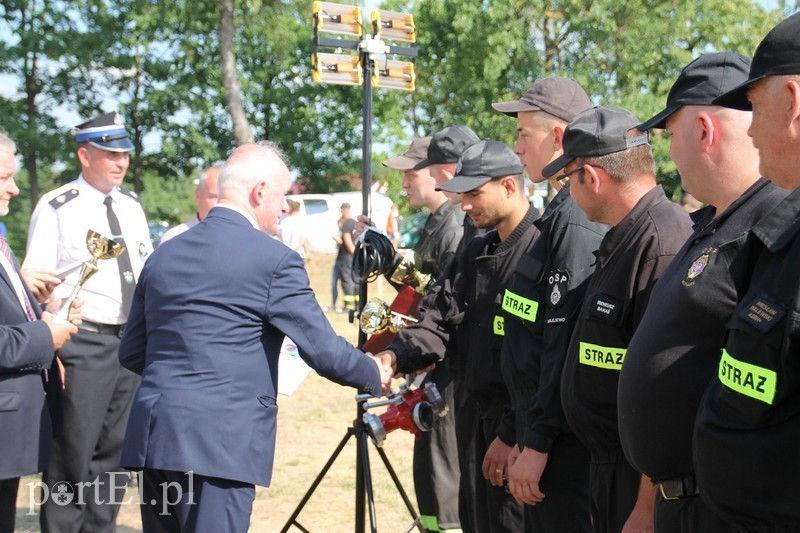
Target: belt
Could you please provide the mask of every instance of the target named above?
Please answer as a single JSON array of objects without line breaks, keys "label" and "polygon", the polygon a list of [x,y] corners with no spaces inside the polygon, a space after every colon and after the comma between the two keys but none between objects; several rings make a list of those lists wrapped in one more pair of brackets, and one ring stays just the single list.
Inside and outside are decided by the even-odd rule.
[{"label": "belt", "polygon": [[659,489],[664,500],[677,500],[683,498],[700,494],[700,489],[693,474],[687,476],[670,480],[666,480],[659,483]]},{"label": "belt", "polygon": [[108,335],[120,337],[124,331],[125,324],[104,324],[83,320],[78,329],[87,332],[104,335]]}]

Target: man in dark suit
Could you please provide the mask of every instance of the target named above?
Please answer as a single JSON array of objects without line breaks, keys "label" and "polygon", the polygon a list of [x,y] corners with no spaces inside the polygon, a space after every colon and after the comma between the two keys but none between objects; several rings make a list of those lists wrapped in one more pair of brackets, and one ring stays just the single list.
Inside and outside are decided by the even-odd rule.
[{"label": "man in dark suit", "polygon": [[[0,236],[0,429],[0,533],[14,533],[16,500],[20,476],[41,471],[49,458],[51,450],[52,430],[42,379],[44,369],[49,369],[54,362],[54,353],[78,330],[74,325],[63,322],[54,322],[51,313],[43,314],[33,294],[21,278],[19,265],[4,238]],[[0,131],[0,216],[8,215],[10,198],[20,194],[14,179],[16,170],[15,145],[9,137]],[[50,379],[58,380],[57,372],[51,372]]]},{"label": "man in dark suit", "polygon": [[247,531],[255,492],[254,484],[269,486],[275,445],[278,355],[285,334],[293,340],[304,360],[324,377],[378,395],[391,378],[391,369],[363,354],[335,334],[315,299],[300,256],[273,237],[291,178],[280,152],[270,145],[247,144],[238,148],[224,164],[219,177],[219,203],[200,224],[158,248],[146,263],[137,286],[128,324],[119,352],[121,364],[143,377],[130,414],[122,457],[123,466],[142,471],[143,531]]}]

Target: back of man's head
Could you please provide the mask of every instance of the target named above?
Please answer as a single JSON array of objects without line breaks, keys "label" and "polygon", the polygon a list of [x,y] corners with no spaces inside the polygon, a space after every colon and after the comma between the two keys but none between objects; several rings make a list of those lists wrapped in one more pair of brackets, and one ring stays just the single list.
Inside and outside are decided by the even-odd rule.
[{"label": "back of man's head", "polygon": [[610,106],[599,106],[580,113],[565,130],[563,145],[564,153],[543,169],[543,176],[550,178],[574,160],[579,164],[592,164],[601,168],[616,182],[625,182],[655,178],[655,165],[648,134],[637,129],[638,119],[630,112],[622,108]]},{"label": "back of man's head", "polygon": [[247,203],[249,195],[255,186],[264,181],[269,189],[278,188],[285,190],[289,184],[284,182],[287,169],[283,155],[275,144],[262,142],[242,145],[235,150],[227,160],[219,172],[218,185],[220,199]]}]

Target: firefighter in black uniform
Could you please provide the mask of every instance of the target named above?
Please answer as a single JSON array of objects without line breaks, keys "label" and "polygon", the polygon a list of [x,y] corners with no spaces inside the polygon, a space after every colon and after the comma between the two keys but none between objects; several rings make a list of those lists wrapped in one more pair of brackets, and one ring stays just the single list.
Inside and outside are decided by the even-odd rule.
[{"label": "firefighter in black uniform", "polygon": [[[429,372],[424,382],[433,382],[445,401],[450,415],[437,419],[432,431],[422,433],[420,438],[415,440],[413,462],[414,484],[422,525],[428,531],[444,531],[461,528],[459,516],[459,479],[458,450],[455,431],[454,376],[447,360]],[[444,269],[453,258],[462,236],[463,212],[441,192],[435,190],[436,182],[427,168],[413,169],[426,158],[432,137],[416,138],[407,151],[401,155],[383,162],[383,166],[404,171],[403,188],[412,207],[426,207],[430,212],[414,250],[415,267],[421,272],[439,280]],[[361,234],[367,221],[361,216],[355,232]]]},{"label": "firefighter in black uniform", "polygon": [[473,239],[451,265],[450,274],[443,280],[435,301],[427,309],[421,321],[400,331],[397,338],[381,356],[402,372],[418,370],[438,361],[446,353],[463,359],[465,386],[478,405],[480,415],[473,420],[474,465],[483,467],[462,472],[462,477],[471,476],[479,479],[472,485],[476,488],[468,495],[470,510],[476,515],[475,532],[520,532],[523,526],[522,508],[503,487],[504,465],[511,448],[493,450],[490,461],[486,462],[487,450],[498,434],[510,433],[513,443],[513,428],[501,427],[501,419],[511,403],[501,375],[499,360],[504,330],[501,303],[503,291],[521,256],[531,248],[539,233],[533,222],[538,215],[525,198],[522,176],[523,168],[513,151],[501,143],[486,139],[466,149],[459,162],[456,177],[439,187],[463,195],[462,208],[479,228],[493,228],[486,235]]},{"label": "firefighter in black uniform", "polygon": [[590,488],[594,531],[601,533],[618,533],[626,524],[630,527],[653,527],[654,487],[627,463],[622,452],[617,425],[617,384],[628,344],[648,304],[652,287],[690,233],[691,223],[687,213],[666,198],[662,188],[656,184],[654,162],[647,134],[635,129],[639,122],[629,111],[613,107],[598,107],[578,115],[566,129],[563,144],[565,154],[543,169],[547,178],[565,168],[564,177],[570,177],[570,195],[590,220],[612,225],[596,254],[596,263],[565,359],[561,388],[562,406],[571,429],[590,452]]},{"label": "firefighter in black uniform", "polygon": [[800,532],[800,346],[798,342],[800,301],[800,159],[800,14],[795,14],[774,27],[756,49],[747,81],[717,99],[715,103],[737,109],[752,109],[753,117],[749,132],[759,152],[759,170],[763,175],[791,193],[751,229],[751,276],[748,289],[732,313],[717,372],[703,398],[696,422],[694,441],[694,465],[703,498],[730,522],[732,531]]},{"label": "firefighter in black uniform", "polygon": [[[589,220],[571,199],[568,190],[553,178],[549,185],[559,191],[536,224],[542,234],[529,253],[522,257],[504,295],[505,331],[502,364],[504,378],[510,393],[515,421],[516,448],[512,455],[508,476],[510,490],[517,501],[527,504],[525,510],[525,531],[591,531],[588,478],[589,468],[589,453],[569,430],[561,408],[560,383],[565,353],[594,263],[594,255],[608,227]],[[577,114],[592,107],[588,97],[576,82],[564,78],[552,77],[537,80],[520,100],[493,104],[494,108],[517,119],[518,138],[515,149],[530,179],[537,183],[543,182],[542,168],[562,154],[561,143],[566,126]]]},{"label": "firefighter in black uniform", "polygon": [[[465,150],[480,140],[476,133],[466,125],[453,125],[436,132],[431,139],[426,158],[415,165],[416,170],[427,169],[436,182],[437,187],[441,187],[454,177],[458,161]],[[475,468],[470,440],[472,435],[472,424],[477,414],[477,406],[463,386],[463,369],[460,364],[461,358],[450,356],[450,362],[443,362],[454,374],[454,402],[451,419],[455,422],[458,446],[458,462],[460,471],[468,471]],[[476,531],[478,517],[469,504],[469,495],[476,491],[473,481],[469,476],[461,476],[459,482],[459,513],[461,526],[464,531]],[[455,253],[456,257],[474,237],[485,234],[486,229],[476,228],[470,216],[463,217],[462,236]],[[436,283],[429,289],[429,293],[420,305],[420,315],[424,315],[429,303],[435,301],[437,293],[444,284]],[[441,189],[453,206],[460,206],[462,195]],[[444,273],[437,279],[445,279],[453,274],[446,264]]]},{"label": "firefighter in black uniform", "polygon": [[681,175],[683,188],[708,206],[692,214],[694,233],[664,272],[650,295],[654,304],[648,307],[629,345],[619,382],[618,405],[620,435],[625,453],[631,465],[658,484],[655,518],[657,531],[727,533],[731,528],[702,502],[692,463],[692,435],[699,402],[716,369],[725,336],[726,324],[748,281],[744,257],[738,257],[747,243],[746,231],[785,196],[786,192],[758,175],[758,154],[747,134],[751,113],[711,105],[714,98],[746,80],[751,60],[735,52],[705,54],[686,66],[669,92],[666,108],[638,129],[665,128],[671,133],[671,155]]}]

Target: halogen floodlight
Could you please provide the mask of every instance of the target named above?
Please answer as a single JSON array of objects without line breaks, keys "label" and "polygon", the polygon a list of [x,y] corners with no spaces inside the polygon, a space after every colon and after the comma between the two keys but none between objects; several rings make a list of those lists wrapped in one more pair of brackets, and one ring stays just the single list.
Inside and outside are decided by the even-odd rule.
[{"label": "halogen floodlight", "polygon": [[373,34],[376,38],[409,43],[414,43],[416,36],[413,15],[395,12],[380,10],[372,10],[371,17],[373,25]]},{"label": "halogen floodlight", "polygon": [[323,83],[341,85],[360,86],[363,79],[359,56],[343,54],[323,53],[317,53],[312,55],[312,81],[316,83]]},{"label": "halogen floodlight", "polygon": [[337,4],[329,2],[315,1],[313,4],[313,9],[315,25],[315,31],[360,37],[363,31],[361,12],[360,7],[356,6]]},{"label": "halogen floodlight", "polygon": [[388,60],[375,60],[371,86],[376,87],[413,91],[415,90],[415,76],[414,63],[387,59]]}]

